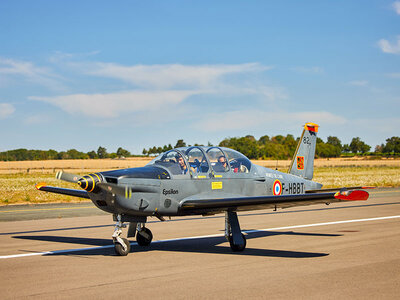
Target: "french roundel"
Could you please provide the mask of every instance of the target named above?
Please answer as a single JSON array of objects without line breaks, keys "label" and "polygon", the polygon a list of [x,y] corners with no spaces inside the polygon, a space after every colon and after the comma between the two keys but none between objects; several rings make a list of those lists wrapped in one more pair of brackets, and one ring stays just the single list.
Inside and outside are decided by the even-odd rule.
[{"label": "french roundel", "polygon": [[273,195],[281,195],[282,191],[282,185],[280,181],[279,180],[275,180],[273,184]]}]

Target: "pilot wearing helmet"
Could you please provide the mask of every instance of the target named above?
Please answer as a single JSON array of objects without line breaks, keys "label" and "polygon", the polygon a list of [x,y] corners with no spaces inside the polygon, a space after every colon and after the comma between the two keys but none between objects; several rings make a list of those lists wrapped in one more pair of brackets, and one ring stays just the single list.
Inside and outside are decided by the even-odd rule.
[{"label": "pilot wearing helmet", "polygon": [[229,169],[226,158],[224,155],[222,155],[218,157],[218,163],[221,168],[225,172],[229,170]]},{"label": "pilot wearing helmet", "polygon": [[176,159],[179,165],[181,170],[181,174],[186,174],[188,170],[187,166],[186,165],[182,156],[177,154]]},{"label": "pilot wearing helmet", "polygon": [[[187,166],[182,156],[181,155],[177,155],[176,158],[177,161],[181,170],[181,174],[186,174],[188,170]],[[192,167],[190,167],[190,168],[192,172],[196,172],[196,170]]]}]

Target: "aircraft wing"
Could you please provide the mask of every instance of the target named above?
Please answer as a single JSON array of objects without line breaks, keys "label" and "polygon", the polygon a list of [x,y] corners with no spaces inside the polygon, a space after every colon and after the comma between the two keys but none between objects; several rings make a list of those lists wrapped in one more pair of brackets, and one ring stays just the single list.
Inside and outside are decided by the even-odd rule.
[{"label": "aircraft wing", "polygon": [[40,183],[36,185],[36,189],[43,191],[61,194],[78,197],[90,199],[89,195],[88,195],[87,191],[74,189],[63,188],[48,186],[44,183]]},{"label": "aircraft wing", "polygon": [[315,189],[316,190],[308,190],[304,192],[306,193],[316,193],[333,192],[346,190],[365,189],[373,189],[376,187],[368,186],[357,186],[353,187],[337,188]]},{"label": "aircraft wing", "polygon": [[360,190],[348,190],[339,192],[312,193],[293,195],[267,196],[237,197],[210,199],[193,199],[183,200],[180,205],[180,210],[189,213],[204,213],[202,214],[231,210],[238,211],[271,208],[284,208],[322,203],[328,203],[345,201],[368,200],[369,195],[366,191]]}]

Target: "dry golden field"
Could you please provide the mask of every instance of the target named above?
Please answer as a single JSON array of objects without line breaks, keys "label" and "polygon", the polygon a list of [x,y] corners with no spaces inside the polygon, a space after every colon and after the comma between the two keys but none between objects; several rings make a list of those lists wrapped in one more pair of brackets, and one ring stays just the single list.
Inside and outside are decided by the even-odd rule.
[{"label": "dry golden field", "polygon": [[[78,188],[75,184],[60,181],[55,178],[55,173],[60,170],[83,175],[92,172],[123,168],[138,167],[143,166],[152,159],[139,157],[120,160],[114,159],[92,160],[66,160],[11,162],[0,162],[0,205],[27,203],[73,202],[89,200],[72,197],[42,192],[35,190],[35,183],[45,182],[49,185],[71,188]],[[338,158],[340,159],[319,159],[315,160],[314,180],[323,184],[325,188],[347,186],[400,186],[400,160],[389,159],[373,160],[355,158],[349,159]],[[260,160],[253,163],[286,172],[290,163],[289,160]]]},{"label": "dry golden field", "polygon": [[125,168],[139,167],[143,166],[149,162],[152,158],[140,157],[134,157],[136,158],[118,159],[104,159],[70,160],[56,160],[34,161],[12,161],[8,162],[0,161],[0,174],[18,174],[23,173],[27,174],[38,173],[44,174],[55,173],[60,170],[76,173],[87,173],[107,170]]}]

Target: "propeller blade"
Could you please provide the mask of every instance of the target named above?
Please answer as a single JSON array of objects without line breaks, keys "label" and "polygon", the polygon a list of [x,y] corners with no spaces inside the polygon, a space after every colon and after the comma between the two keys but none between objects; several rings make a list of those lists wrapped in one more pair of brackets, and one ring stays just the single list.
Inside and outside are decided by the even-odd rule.
[{"label": "propeller blade", "polygon": [[68,182],[77,183],[78,181],[82,176],[69,173],[61,171],[58,171],[56,175],[56,178],[60,180],[66,181]]}]

